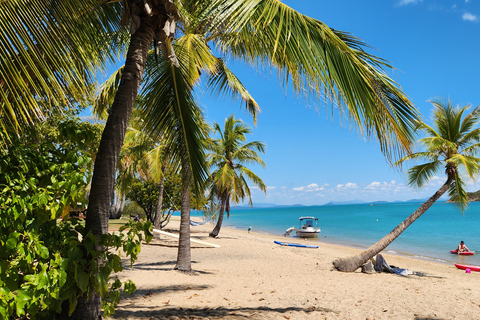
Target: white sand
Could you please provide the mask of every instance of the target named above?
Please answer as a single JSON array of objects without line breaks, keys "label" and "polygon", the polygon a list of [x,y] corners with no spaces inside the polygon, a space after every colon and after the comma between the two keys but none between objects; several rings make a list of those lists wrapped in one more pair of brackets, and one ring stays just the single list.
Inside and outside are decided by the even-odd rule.
[{"label": "white sand", "polygon": [[[272,236],[225,228],[222,229],[217,239],[208,238],[208,234],[213,228],[212,223],[191,228],[193,238],[221,245],[221,248],[212,248],[192,243],[192,267],[197,274],[189,275],[174,270],[177,254],[177,239],[159,235],[148,245],[144,245],[138,260],[131,269],[127,266],[119,277],[133,280],[137,286],[137,292],[131,296],[124,297],[112,319],[302,319],[480,319],[480,273],[473,272],[469,274],[452,266],[393,255],[383,254],[388,264],[424,273],[426,277],[411,275],[407,277],[387,273],[365,274],[358,271],[354,273],[344,273],[333,270],[332,262],[337,258],[350,256],[359,251],[352,248],[321,243],[318,249],[287,247],[274,244],[273,240],[286,241],[282,236]],[[173,221],[166,227],[173,232],[178,229],[178,221]],[[305,242],[301,239],[287,238],[291,242]]]}]

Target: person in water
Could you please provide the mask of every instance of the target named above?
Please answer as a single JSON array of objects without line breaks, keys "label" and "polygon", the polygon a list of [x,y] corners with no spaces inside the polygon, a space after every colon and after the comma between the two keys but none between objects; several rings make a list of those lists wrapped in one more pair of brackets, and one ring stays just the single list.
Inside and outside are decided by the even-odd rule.
[{"label": "person in water", "polygon": [[457,253],[466,252],[470,252],[470,251],[466,246],[464,243],[464,241],[461,241],[459,245],[458,244]]}]

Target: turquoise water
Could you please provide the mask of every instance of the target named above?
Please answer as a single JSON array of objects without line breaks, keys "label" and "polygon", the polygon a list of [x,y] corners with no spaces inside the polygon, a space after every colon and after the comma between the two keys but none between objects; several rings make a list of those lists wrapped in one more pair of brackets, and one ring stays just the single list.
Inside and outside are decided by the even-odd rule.
[{"label": "turquoise water", "polygon": [[[303,216],[314,216],[318,218],[321,231],[318,239],[308,240],[313,242],[319,241],[363,248],[369,247],[388,233],[419,207],[421,203],[390,203],[386,204],[374,204],[298,207],[239,209],[232,210],[230,218],[224,218],[224,226],[247,230],[250,225],[253,231],[277,235],[283,234],[287,228],[293,226],[298,227],[298,217]],[[471,203],[464,216],[453,204],[441,202],[435,204],[395,240],[385,251],[446,263],[460,263],[480,265],[480,203],[476,202]],[[468,248],[479,252],[473,256],[461,256],[453,255],[449,251],[456,248],[460,240],[464,240]],[[295,237],[289,236],[294,241],[299,241]]]}]

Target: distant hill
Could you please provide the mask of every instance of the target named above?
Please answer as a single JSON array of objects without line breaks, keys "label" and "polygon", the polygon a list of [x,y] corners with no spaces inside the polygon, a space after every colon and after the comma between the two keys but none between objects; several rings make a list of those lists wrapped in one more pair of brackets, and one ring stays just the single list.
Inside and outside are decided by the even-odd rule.
[{"label": "distant hill", "polygon": [[[479,190],[475,192],[467,192],[468,201],[473,202],[480,201],[480,190]],[[447,202],[452,202],[454,201],[450,198]]]},{"label": "distant hill", "polygon": [[358,204],[365,204],[365,202],[360,200],[350,200],[352,201],[348,201],[338,202],[332,201],[325,204],[324,204],[325,206],[336,205],[341,205]]},{"label": "distant hill", "polygon": [[301,204],[283,205],[279,205],[271,203],[253,203],[253,207],[249,205],[242,205],[232,206],[231,209],[246,209],[265,208],[273,208],[292,207],[304,207],[306,206]]}]

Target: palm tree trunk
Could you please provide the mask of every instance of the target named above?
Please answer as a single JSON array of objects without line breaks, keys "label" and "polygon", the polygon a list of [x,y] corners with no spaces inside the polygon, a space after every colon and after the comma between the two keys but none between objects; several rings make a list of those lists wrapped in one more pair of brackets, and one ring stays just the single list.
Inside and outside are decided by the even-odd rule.
[{"label": "palm tree trunk", "polygon": [[[114,200],[113,193],[116,165],[118,161],[119,153],[123,143],[127,126],[143,75],[146,63],[149,46],[153,38],[154,28],[150,17],[142,15],[140,27],[131,37],[123,74],[122,78],[103,132],[95,164],[90,193],[88,209],[86,218],[85,233],[91,231],[94,235],[99,236],[108,232],[109,209]],[[95,292],[90,304],[86,299],[80,299],[75,311],[69,319],[84,319],[92,320],[101,318],[100,297]],[[100,251],[104,249],[99,246],[95,249]],[[64,319],[68,317],[60,317]]]},{"label": "palm tree trunk", "polygon": [[338,259],[333,262],[335,268],[340,271],[347,272],[353,272],[363,265],[365,263],[384,249],[390,244],[418,218],[424,213],[447,191],[453,179],[449,177],[444,185],[431,197],[414,212],[387,235],[379,241],[361,253],[352,257]]},{"label": "palm tree trunk", "polygon": [[181,161],[182,163],[182,193],[181,216],[179,238],[179,244],[177,258],[177,263],[174,269],[181,271],[188,272],[192,271],[191,264],[191,258],[190,235],[190,187],[191,179],[190,168],[188,160],[186,155],[182,155]]},{"label": "palm tree trunk", "polygon": [[209,236],[214,238],[218,236],[220,230],[223,222],[225,208],[226,200],[226,193],[225,191],[222,195],[220,210],[218,219],[217,223],[214,228],[209,235]]},{"label": "palm tree trunk", "polygon": [[165,167],[163,164],[161,169],[162,173],[162,177],[160,178],[159,189],[159,194],[158,199],[155,216],[154,223],[154,228],[159,229],[163,228],[162,227],[162,208],[163,202],[164,182],[165,180],[164,175],[165,171]]},{"label": "palm tree trunk", "polygon": [[124,207],[126,201],[126,197],[124,193],[119,201],[117,198],[117,202],[111,207],[110,212],[109,218],[112,219],[120,219],[123,213]]}]

